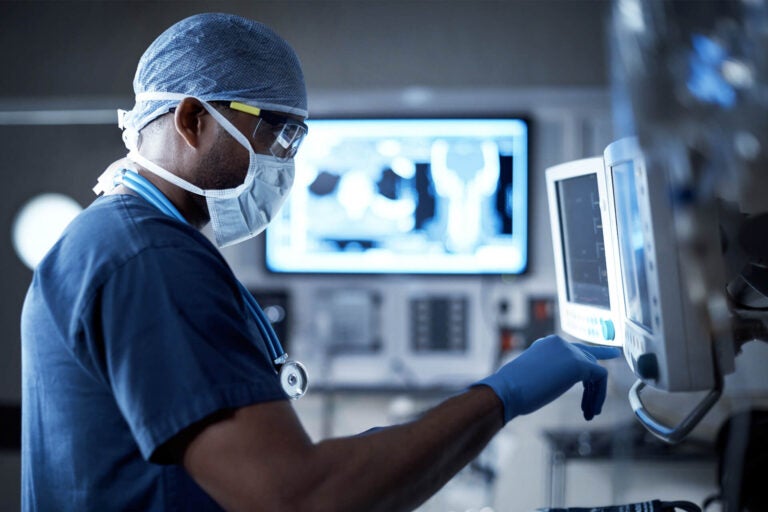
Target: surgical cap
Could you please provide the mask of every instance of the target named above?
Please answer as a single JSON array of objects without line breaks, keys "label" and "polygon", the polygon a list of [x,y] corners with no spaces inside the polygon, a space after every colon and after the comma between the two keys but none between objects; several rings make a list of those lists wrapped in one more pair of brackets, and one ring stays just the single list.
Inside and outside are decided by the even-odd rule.
[{"label": "surgical cap", "polygon": [[134,108],[122,116],[121,123],[125,128],[138,132],[148,123],[177,105],[179,100],[142,100],[139,94],[151,92],[179,93],[207,101],[237,101],[267,110],[273,110],[307,117],[306,89],[299,59],[288,43],[268,27],[258,22],[230,14],[206,13],[192,16],[174,24],[160,35],[148,48],[139,61],[133,84],[137,98]]}]

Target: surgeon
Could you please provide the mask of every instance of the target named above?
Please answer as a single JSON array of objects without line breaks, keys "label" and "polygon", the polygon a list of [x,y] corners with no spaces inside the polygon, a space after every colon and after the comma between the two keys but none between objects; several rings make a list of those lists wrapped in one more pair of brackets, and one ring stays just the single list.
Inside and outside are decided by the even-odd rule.
[{"label": "surgeon", "polygon": [[[582,412],[587,421],[600,412],[606,394],[606,371],[596,360],[618,356],[617,350],[568,344],[554,335],[540,340],[506,366],[408,423],[377,429],[355,436],[313,442],[304,430],[289,399],[305,389],[303,367],[287,359],[252,298],[242,288],[218,249],[258,235],[275,215],[290,190],[294,173],[293,159],[306,132],[307,96],[299,59],[284,39],[260,23],[229,14],[199,14],[178,22],[159,36],[141,57],[134,82],[136,104],[120,120],[129,154],[105,171],[96,190],[103,192],[70,226],[36,270],[22,312],[23,391],[22,500],[25,511],[213,510],[284,511],[409,511],[425,501],[476,455],[507,422],[543,407],[578,382],[583,384]],[[210,222],[213,242],[198,231]]]}]

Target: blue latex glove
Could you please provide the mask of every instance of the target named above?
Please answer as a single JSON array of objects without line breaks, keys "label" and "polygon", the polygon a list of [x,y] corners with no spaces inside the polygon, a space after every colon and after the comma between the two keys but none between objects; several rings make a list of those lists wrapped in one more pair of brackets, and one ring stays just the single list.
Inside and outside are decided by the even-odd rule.
[{"label": "blue latex glove", "polygon": [[492,375],[474,384],[490,386],[503,403],[505,423],[519,415],[531,413],[554,400],[580,380],[584,386],[581,407],[586,420],[590,420],[601,411],[606,394],[607,370],[597,363],[597,359],[609,359],[618,357],[621,353],[619,349],[611,347],[591,346],[570,343],[555,335],[551,335],[536,341],[527,349]]}]

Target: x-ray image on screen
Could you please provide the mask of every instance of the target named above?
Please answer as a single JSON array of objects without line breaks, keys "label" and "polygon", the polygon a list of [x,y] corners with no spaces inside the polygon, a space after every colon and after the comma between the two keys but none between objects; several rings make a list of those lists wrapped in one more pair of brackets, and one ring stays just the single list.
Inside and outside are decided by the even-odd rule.
[{"label": "x-ray image on screen", "polygon": [[597,175],[588,174],[581,176],[562,180],[557,183],[557,192],[562,230],[562,249],[564,253],[565,278],[568,301],[610,309],[609,288],[602,221],[598,194]]},{"label": "x-ray image on screen", "polygon": [[296,159],[296,178],[289,200],[267,230],[266,261],[268,269],[278,272],[337,273],[433,273],[460,274],[519,273],[525,270],[527,258],[527,167],[528,131],[526,122],[518,119],[339,119],[310,121],[308,135]]}]

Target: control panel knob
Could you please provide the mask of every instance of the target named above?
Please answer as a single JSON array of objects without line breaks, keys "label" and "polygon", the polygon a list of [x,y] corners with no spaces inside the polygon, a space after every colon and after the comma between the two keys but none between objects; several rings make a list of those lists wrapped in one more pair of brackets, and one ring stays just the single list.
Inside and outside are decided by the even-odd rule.
[{"label": "control panel knob", "polygon": [[657,380],[659,376],[659,370],[656,356],[652,353],[644,353],[639,356],[636,361],[636,369],[637,373],[642,379]]},{"label": "control panel knob", "polygon": [[603,339],[611,341],[615,339],[615,330],[614,323],[610,320],[602,319],[600,322]]}]

